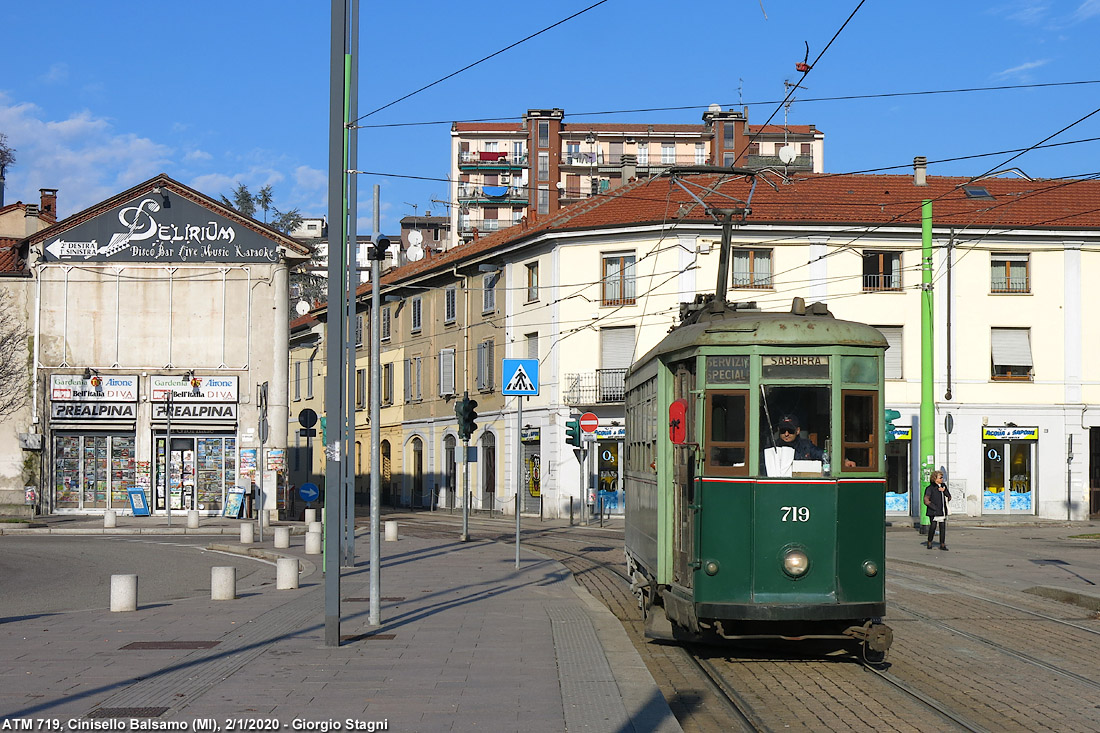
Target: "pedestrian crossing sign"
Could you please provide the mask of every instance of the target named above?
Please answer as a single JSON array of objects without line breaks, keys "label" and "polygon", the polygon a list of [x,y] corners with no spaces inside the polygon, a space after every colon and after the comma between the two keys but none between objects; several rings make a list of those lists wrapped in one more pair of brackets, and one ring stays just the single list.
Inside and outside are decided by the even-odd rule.
[{"label": "pedestrian crossing sign", "polygon": [[503,385],[501,394],[507,396],[517,395],[526,396],[539,395],[539,359],[504,358],[502,367]]}]

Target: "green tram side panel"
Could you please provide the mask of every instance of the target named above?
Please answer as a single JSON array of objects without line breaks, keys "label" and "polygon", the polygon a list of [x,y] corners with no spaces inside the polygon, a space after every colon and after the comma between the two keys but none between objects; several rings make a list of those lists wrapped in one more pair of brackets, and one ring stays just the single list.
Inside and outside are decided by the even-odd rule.
[{"label": "green tram side panel", "polygon": [[[701,566],[694,572],[695,602],[751,603],[753,568],[751,564],[753,540],[754,485],[752,481],[728,481],[703,478],[696,481],[696,502],[702,509],[696,512],[696,545]],[[719,572],[711,577],[702,568],[711,560],[719,562]]]},{"label": "green tram side panel", "polygon": [[[838,589],[841,602],[885,602],[885,508],[883,499],[885,488],[885,479],[870,479],[865,481],[853,480],[842,481],[839,487],[837,529]],[[870,578],[864,571],[864,563],[870,559],[878,568],[878,574]]]}]

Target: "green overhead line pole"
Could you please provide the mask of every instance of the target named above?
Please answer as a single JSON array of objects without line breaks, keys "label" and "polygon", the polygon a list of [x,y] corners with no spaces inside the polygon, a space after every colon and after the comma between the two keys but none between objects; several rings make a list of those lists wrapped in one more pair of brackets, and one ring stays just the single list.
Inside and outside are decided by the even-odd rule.
[{"label": "green overhead line pole", "polygon": [[923,490],[935,466],[934,369],[933,314],[934,309],[933,286],[932,200],[924,200],[922,204],[921,321],[922,347],[921,372],[920,437],[920,462],[921,472],[919,484],[921,498],[919,502],[920,512],[921,534],[925,533],[930,522],[923,501]]}]

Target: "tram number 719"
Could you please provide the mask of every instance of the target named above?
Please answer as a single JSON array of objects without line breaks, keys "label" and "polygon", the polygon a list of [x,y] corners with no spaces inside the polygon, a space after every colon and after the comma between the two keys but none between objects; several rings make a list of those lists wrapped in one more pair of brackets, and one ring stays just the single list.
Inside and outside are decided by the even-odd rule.
[{"label": "tram number 719", "polygon": [[809,521],[810,515],[810,511],[809,507],[799,506],[786,506],[781,507],[782,517],[781,521],[786,522],[805,522]]}]

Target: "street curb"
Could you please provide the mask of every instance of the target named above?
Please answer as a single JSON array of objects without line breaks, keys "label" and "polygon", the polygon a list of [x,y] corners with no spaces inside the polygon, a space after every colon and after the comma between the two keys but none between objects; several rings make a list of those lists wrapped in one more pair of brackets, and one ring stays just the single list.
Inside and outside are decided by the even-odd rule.
[{"label": "street curb", "polygon": [[1026,593],[1081,607],[1093,611],[1100,611],[1100,593],[1091,593],[1070,589],[1045,586],[1035,586],[1022,590]]},{"label": "street curb", "polygon": [[[0,535],[26,535],[30,534],[95,536],[100,535],[110,536],[115,535],[123,536],[132,535],[170,535],[215,536],[233,535],[239,536],[240,532],[239,527],[201,527],[194,529],[183,527],[177,528],[155,527],[77,528],[26,527],[0,527]],[[290,527],[291,536],[304,535],[307,530],[303,527]]]},{"label": "street curb", "polygon": [[292,554],[278,552],[261,548],[249,547],[241,545],[227,545],[212,543],[206,546],[207,550],[220,552],[259,559],[274,563],[283,558],[292,558],[297,560],[299,564],[299,573],[301,577],[308,577],[316,572],[316,565],[312,562]]}]

